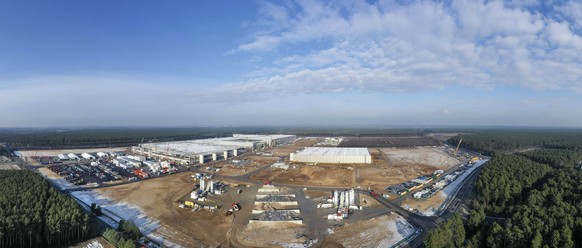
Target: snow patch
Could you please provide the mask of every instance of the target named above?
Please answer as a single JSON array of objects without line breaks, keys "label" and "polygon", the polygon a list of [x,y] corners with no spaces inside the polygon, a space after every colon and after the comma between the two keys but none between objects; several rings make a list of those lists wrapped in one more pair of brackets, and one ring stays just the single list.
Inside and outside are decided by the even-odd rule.
[{"label": "snow patch", "polygon": [[139,228],[142,233],[147,236],[152,233],[160,227],[159,221],[155,221],[148,218],[137,206],[122,202],[116,203],[111,199],[103,196],[93,191],[90,190],[86,191],[82,191],[70,192],[76,198],[89,206],[93,203],[100,205],[102,209],[103,214],[118,222],[122,219],[128,221],[134,222]]},{"label": "snow patch", "polygon": [[379,248],[384,247],[390,247],[407,238],[415,233],[416,229],[407,221],[401,216],[398,216],[395,220],[386,222],[386,226],[388,231],[393,233],[390,239],[383,239],[377,247]]}]

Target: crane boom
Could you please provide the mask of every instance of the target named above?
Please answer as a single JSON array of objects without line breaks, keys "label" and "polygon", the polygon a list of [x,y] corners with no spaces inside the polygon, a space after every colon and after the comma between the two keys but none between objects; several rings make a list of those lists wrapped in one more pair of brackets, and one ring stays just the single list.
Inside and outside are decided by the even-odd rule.
[{"label": "crane boom", "polygon": [[453,155],[454,155],[455,158],[457,155],[457,153],[463,139],[462,137],[459,141],[459,142],[455,150]]}]

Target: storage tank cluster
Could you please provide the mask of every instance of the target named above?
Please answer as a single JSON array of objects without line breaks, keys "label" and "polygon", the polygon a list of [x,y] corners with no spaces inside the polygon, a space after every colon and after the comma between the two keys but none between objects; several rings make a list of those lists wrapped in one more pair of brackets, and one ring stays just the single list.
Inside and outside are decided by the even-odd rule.
[{"label": "storage tank cluster", "polygon": [[191,192],[190,198],[201,201],[205,201],[206,199],[205,197],[209,194],[222,194],[224,190],[220,189],[220,185],[218,185],[219,188],[217,189],[217,183],[215,183],[212,179],[208,184],[207,182],[204,178],[200,178],[200,188]]},{"label": "storage tank cluster", "polygon": [[[362,209],[355,204],[355,189],[350,190],[343,190],[345,191],[334,190],[331,199],[327,199],[337,209],[336,213],[329,214],[328,217],[329,220],[339,220],[348,218],[349,214],[349,210]],[[319,206],[324,207],[323,203]]]}]

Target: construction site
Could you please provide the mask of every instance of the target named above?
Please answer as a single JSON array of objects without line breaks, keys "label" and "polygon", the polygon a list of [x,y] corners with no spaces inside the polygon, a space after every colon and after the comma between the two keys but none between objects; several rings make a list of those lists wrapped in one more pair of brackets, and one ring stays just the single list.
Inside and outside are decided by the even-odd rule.
[{"label": "construction site", "polygon": [[[430,138],[367,137],[363,138],[339,137],[297,137],[293,135],[235,135],[231,137],[197,140],[139,144],[100,162],[98,153],[79,154],[78,158],[59,166],[60,171],[76,165],[83,159],[104,163],[104,169],[118,170],[121,164],[128,166],[138,162],[143,169],[166,163],[177,170],[172,174],[143,178],[134,182],[107,185],[91,191],[93,199],[85,197],[87,203],[108,198],[111,202],[105,208],[114,211],[125,208],[135,209],[136,213],[127,218],[139,220],[145,216],[149,219],[143,227],[150,238],[168,246],[196,247],[200,246],[271,247],[306,247],[326,245],[341,247],[357,247],[356,237],[362,233],[372,246],[389,247],[412,235],[416,229],[401,216],[388,210],[378,198],[391,199],[399,196],[386,188],[430,175],[436,171],[448,171],[462,163],[451,154],[450,147],[433,145],[441,143]],[[64,180],[58,174],[51,175],[51,180]],[[92,165],[81,165],[86,171],[93,171]],[[378,231],[388,227],[389,236]],[[405,199],[403,205],[416,204]],[[353,147],[345,147],[346,142],[352,142]]]}]

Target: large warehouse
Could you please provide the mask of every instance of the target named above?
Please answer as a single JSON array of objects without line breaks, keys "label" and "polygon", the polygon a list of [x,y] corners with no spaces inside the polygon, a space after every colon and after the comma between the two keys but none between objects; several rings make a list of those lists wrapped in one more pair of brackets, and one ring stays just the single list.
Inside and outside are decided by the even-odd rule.
[{"label": "large warehouse", "polygon": [[362,163],[370,164],[372,161],[371,156],[367,148],[347,148],[325,147],[310,147],[298,152],[290,154],[290,160],[295,162],[316,163]]},{"label": "large warehouse", "polygon": [[195,163],[202,164],[208,161],[215,161],[219,159],[227,159],[231,157],[236,156],[244,152],[261,150],[265,148],[291,143],[296,139],[296,135],[252,135],[234,134],[233,137],[226,137],[210,139],[191,140],[170,142],[150,143],[141,144],[131,149],[134,153],[156,158],[173,161],[183,164],[193,164]]}]

